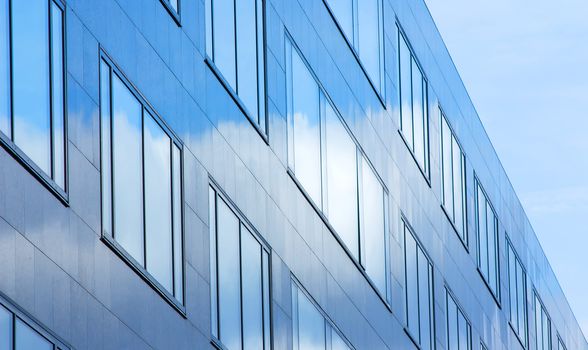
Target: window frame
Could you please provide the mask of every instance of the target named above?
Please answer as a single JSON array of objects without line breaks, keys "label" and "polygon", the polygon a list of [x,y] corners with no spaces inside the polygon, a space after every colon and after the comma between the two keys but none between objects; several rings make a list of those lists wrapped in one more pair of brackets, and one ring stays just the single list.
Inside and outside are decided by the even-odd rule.
[{"label": "window frame", "polygon": [[[402,140],[409,151],[419,170],[430,187],[432,186],[431,181],[431,162],[430,128],[429,93],[429,81],[420,62],[417,57],[408,37],[400,23],[396,20],[397,34],[397,43],[398,53],[397,57],[398,77],[398,89],[399,109],[398,132]],[[409,141],[403,131],[402,124],[402,92],[401,83],[402,79],[401,69],[400,40],[404,40],[411,56],[411,89],[410,93],[411,97],[411,110],[413,109],[412,97],[413,91],[412,62],[416,65],[422,77],[424,97],[423,98],[423,112],[424,116],[423,129],[424,135],[423,139],[425,143],[423,147],[425,154],[423,159],[425,164],[421,164],[414,150],[414,116],[411,111],[412,129],[411,133],[413,140]]]},{"label": "window frame", "polygon": [[[421,251],[427,260],[428,264],[429,275],[428,277],[430,290],[429,301],[429,312],[430,318],[429,322],[430,332],[430,349],[432,350],[436,349],[436,331],[435,296],[434,288],[435,282],[433,261],[428,253],[425,249],[405,215],[401,213],[401,224],[403,227],[404,235],[403,239],[404,261],[404,283],[405,311],[406,323],[404,327],[405,332],[418,349],[422,349],[422,344],[413,333],[409,327],[408,322],[409,309],[408,300],[408,277],[406,241],[406,235],[409,234],[413,237],[417,249]],[[417,302],[418,306],[419,323],[418,324],[420,334],[422,330],[420,328],[421,325],[420,320],[420,295],[419,293]],[[418,255],[418,250],[417,252],[417,274],[416,278],[419,282]]]},{"label": "window frame", "polygon": [[[185,213],[184,202],[185,198],[184,155],[184,145],[180,138],[175,134],[165,121],[155,110],[132,82],[127,77],[101,45],[99,51],[99,61],[101,67],[103,62],[110,67],[110,88],[109,109],[111,114],[110,151],[110,175],[110,187],[111,225],[114,225],[114,218],[115,196],[113,183],[114,167],[113,161],[112,104],[112,77],[116,76],[141,105],[143,121],[146,115],[150,115],[154,121],[170,139],[170,156],[174,147],[179,148],[180,154],[179,165],[180,193],[180,223],[178,223],[181,232],[179,236],[181,243],[180,251],[181,255],[181,301],[174,296],[173,292],[166,289],[147,269],[144,264],[133,257],[113,236],[114,232],[108,232],[104,225],[104,213],[102,209],[104,205],[103,190],[104,183],[102,172],[100,178],[100,190],[101,196],[100,224],[101,230],[100,239],[165,300],[169,304],[183,317],[187,318],[186,307],[186,295],[185,222]],[[171,257],[172,265],[172,289],[176,289],[175,280],[175,259],[177,253],[174,249],[174,226],[173,189],[169,189],[172,193],[171,201],[172,211],[172,253]],[[145,218],[145,173],[144,160],[145,156],[144,137],[143,129],[141,135],[143,166],[141,170],[143,185],[143,201],[142,206],[144,224]],[[103,138],[102,119],[103,106],[99,102],[100,158],[100,164],[103,165],[102,142]],[[102,101],[102,89],[99,88],[99,101]],[[102,77],[100,73],[98,86],[102,87]],[[172,171],[170,180],[173,184],[174,175]],[[143,223],[143,237],[147,234]],[[173,169],[173,161],[170,157],[171,166]]]},{"label": "window frame", "polygon": [[370,86],[381,103],[384,109],[387,109],[386,98],[386,73],[385,64],[386,60],[385,47],[385,27],[384,4],[382,0],[377,0],[379,13],[378,20],[379,34],[380,36],[378,44],[380,48],[379,53],[379,59],[380,63],[379,67],[380,83],[378,86],[367,70],[360,57],[357,47],[359,44],[355,39],[358,35],[358,2],[362,0],[350,0],[353,2],[352,6],[353,32],[354,38],[350,38],[346,35],[344,30],[331,6],[328,2],[330,0],[322,0],[330,16],[334,22],[338,30],[352,53],[360,68],[364,74]]},{"label": "window frame", "polygon": [[[548,322],[548,340],[549,342],[547,350],[553,350],[553,340],[552,321],[551,317],[540,296],[536,288],[533,289],[534,305],[534,317],[535,339],[535,349],[539,350],[538,341],[539,341],[538,337],[537,328],[537,319],[538,305],[541,309],[543,315],[544,314]],[[542,331],[541,335],[544,335]]]},{"label": "window frame", "polygon": [[[214,59],[209,53],[209,44],[214,56],[214,15],[213,2],[216,0],[204,0],[205,4],[204,8],[205,14],[205,47],[204,62],[243,114],[266,144],[269,145],[269,118],[268,104],[267,51],[267,27],[266,0],[257,0],[257,5],[261,5],[261,18],[257,18],[256,12],[256,59],[258,71],[256,87],[258,91],[257,95],[258,107],[257,113],[252,113],[248,108],[242,99],[224,76],[221,69],[215,64]],[[238,66],[237,47],[237,30],[235,25],[235,61],[234,63],[236,68]],[[259,77],[260,59],[260,49],[263,57],[263,65],[261,65],[263,77]],[[210,16],[207,12],[207,6],[210,6]],[[263,27],[261,30],[257,27],[259,24]],[[210,38],[208,37],[209,25],[210,27]],[[262,126],[257,120],[263,120]],[[211,24],[207,23],[209,16]],[[263,84],[263,88],[260,88],[260,84]],[[237,22],[236,15],[234,21]]]},{"label": "window frame", "polygon": [[567,348],[562,338],[558,332],[557,336],[558,342],[558,349],[556,350],[567,350]]},{"label": "window frame", "polygon": [[[523,347],[524,348],[528,348],[529,344],[529,328],[528,305],[527,296],[528,290],[527,273],[526,269],[513,245],[507,234],[506,238],[507,254],[506,258],[507,262],[507,273],[509,281],[509,309],[508,322],[511,329],[514,333],[516,337]],[[523,275],[523,280],[524,284],[523,289],[523,299],[524,303],[523,308],[523,314],[525,324],[524,335],[519,334],[519,333],[511,318],[512,312],[513,297],[510,287],[510,263],[511,265],[510,256],[510,252],[511,250],[515,259],[514,263],[515,265],[515,275],[516,273],[517,263],[520,267]],[[518,306],[518,295],[515,295],[516,301]],[[516,312],[518,314],[518,308]]]},{"label": "window frame", "polygon": [[[320,98],[321,112],[319,113],[321,166],[320,172],[321,176],[320,195],[321,204],[316,202],[298,178],[290,163],[290,148],[295,147],[290,138],[292,117],[289,105],[290,96],[288,97],[289,86],[286,87],[287,103],[287,147],[288,151],[286,172],[299,190],[352,261],[387,308],[392,312],[391,300],[392,296],[390,276],[390,250],[389,246],[390,238],[390,193],[383,180],[367,156],[361,145],[357,140],[305,57],[289,32],[285,29],[285,44],[286,48],[290,45],[292,54],[297,53],[317,85],[320,92]],[[330,222],[328,216],[323,207],[325,200],[328,196],[325,189],[326,165],[325,125],[326,113],[323,113],[323,105],[327,105],[328,103],[356,146],[357,175],[358,225],[359,256],[357,258]],[[385,237],[386,291],[381,291],[373,280],[368,274],[365,265],[362,250],[365,245],[364,236],[361,231],[362,226],[362,192],[361,188],[362,178],[361,168],[363,164],[365,161],[367,166],[372,170],[383,190],[384,227]],[[288,63],[286,63],[286,75],[289,76],[288,69]],[[288,48],[285,52],[287,62]],[[287,78],[287,86],[291,83]]]},{"label": "window frame", "polygon": [[[450,339],[449,332],[449,316],[448,312],[449,298],[450,298],[456,306],[457,313],[457,317],[459,320],[459,314],[461,314],[465,321],[469,330],[468,348],[470,348],[466,350],[473,350],[473,332],[472,325],[471,321],[461,305],[453,292],[450,288],[446,282],[445,287],[445,302],[446,342],[446,349],[450,349],[449,344]],[[459,339],[459,324],[458,326],[458,341]]]},{"label": "window frame", "polygon": [[24,323],[53,345],[53,350],[69,350],[73,348],[52,331],[2,292],[0,292],[0,307],[4,307],[11,314],[13,350],[15,347],[15,340],[16,326],[17,319]]},{"label": "window frame", "polygon": [[67,57],[68,53],[67,48],[67,19],[68,17],[64,0],[45,0],[48,4],[48,10],[47,15],[49,23],[48,36],[47,44],[49,48],[49,75],[48,79],[49,83],[49,91],[50,111],[49,109],[51,152],[51,171],[54,172],[54,141],[53,84],[52,80],[53,74],[53,59],[52,51],[53,47],[51,9],[53,4],[61,9],[62,13],[62,33],[61,37],[63,48],[62,46],[63,100],[63,139],[64,143],[63,147],[64,167],[64,188],[61,188],[53,178],[43,170],[13,141],[14,129],[13,88],[14,74],[12,61],[13,59],[12,16],[11,9],[13,0],[7,0],[7,14],[9,19],[7,36],[9,55],[8,70],[9,74],[8,79],[9,103],[10,135],[6,135],[0,131],[0,145],[19,163],[48,190],[66,207],[70,207],[69,198],[69,165],[68,100]]},{"label": "window frame", "polygon": [[[215,238],[217,238],[218,216],[218,208],[217,204],[219,200],[223,201],[227,207],[235,216],[239,222],[239,237],[241,234],[241,227],[245,227],[251,234],[254,239],[259,243],[261,250],[267,254],[268,260],[267,264],[268,272],[267,281],[264,281],[263,270],[263,257],[261,257],[262,273],[262,292],[263,294],[263,285],[267,282],[269,288],[267,297],[269,302],[267,312],[267,316],[269,320],[265,320],[265,307],[264,300],[266,296],[262,295],[262,301],[263,327],[266,326],[265,322],[267,321],[269,329],[264,329],[264,345],[266,340],[270,343],[265,350],[273,350],[273,328],[272,324],[273,316],[273,310],[272,301],[273,295],[272,286],[273,280],[272,275],[272,261],[273,251],[268,243],[265,239],[256,229],[240,209],[224,191],[220,185],[211,177],[209,177],[208,195],[210,200],[211,191],[214,192],[214,213],[209,212],[209,216],[214,215],[214,231]],[[216,306],[211,302],[211,315],[213,308],[216,308],[215,318],[211,317],[211,343],[216,349],[225,350],[226,348],[222,341],[214,334],[212,322],[216,319],[216,333],[219,334],[220,330],[220,321],[218,308],[220,308],[219,298],[218,275],[218,241],[214,240],[214,246],[215,252],[210,251],[210,265],[212,274],[213,261],[212,260],[214,255],[214,280],[217,285],[212,287],[213,282],[211,277],[211,299],[213,294],[215,295]],[[239,239],[239,253],[240,258],[239,262],[240,278],[239,294],[242,302],[243,300],[243,285],[242,281],[243,273],[241,256],[242,248],[241,240]],[[243,330],[243,304],[241,301],[240,310],[240,317],[241,331]],[[209,234],[212,235],[211,226],[209,222]],[[210,248],[212,248],[213,241],[211,236]],[[243,334],[241,333],[241,343],[243,343]],[[213,204],[208,203],[209,210]],[[269,334],[265,334],[266,330]]]},{"label": "window frame", "polygon": [[160,0],[160,1],[166,10],[173,19],[179,28],[180,27],[182,26],[181,21],[181,9],[182,5],[181,4],[182,0],[174,0],[177,1],[177,11],[175,10],[171,4],[171,0]]},{"label": "window frame", "polygon": [[[467,168],[466,155],[463,147],[460,141],[457,137],[454,129],[441,106],[442,105],[438,105],[439,109],[441,123],[440,132],[441,137],[440,140],[440,164],[441,186],[442,190],[441,197],[441,207],[444,213],[465,249],[469,252],[470,248],[470,244],[468,224],[467,186]],[[443,121],[445,121],[451,134],[450,136],[452,141],[455,140],[460,152],[462,164],[461,170],[462,196],[462,228],[460,229],[451,217],[448,209],[444,203],[445,199],[445,182],[444,165]],[[454,185],[455,183],[453,173],[453,144],[452,142],[451,167],[452,176],[451,179],[452,186],[451,195],[453,203],[453,211],[455,211],[455,194]]]},{"label": "window frame", "polygon": [[297,277],[291,271],[290,276],[291,292],[292,322],[292,350],[303,350],[305,349],[300,349],[296,339],[299,338],[299,332],[298,321],[299,317],[298,312],[298,297],[294,298],[294,292],[301,292],[315,308],[319,314],[323,317],[324,324],[325,344],[325,350],[329,348],[330,343],[328,338],[329,330],[335,331],[348,347],[351,350],[355,350],[355,348],[342,331],[337,326],[335,323],[306,289]]},{"label": "window frame", "polygon": [[[475,173],[474,175],[474,180],[475,188],[474,199],[475,203],[474,208],[476,231],[476,248],[476,268],[482,279],[485,285],[488,289],[493,297],[499,308],[501,308],[501,272],[500,249],[500,229],[498,216],[495,209],[479,179]],[[481,266],[481,244],[479,228],[479,200],[478,196],[479,190],[484,194],[484,198],[487,205],[492,211],[495,222],[495,252],[496,278],[496,291],[494,290],[485,276]],[[486,229],[488,229],[488,225],[486,221]],[[488,264],[490,264],[490,256],[488,256],[489,259]]]}]

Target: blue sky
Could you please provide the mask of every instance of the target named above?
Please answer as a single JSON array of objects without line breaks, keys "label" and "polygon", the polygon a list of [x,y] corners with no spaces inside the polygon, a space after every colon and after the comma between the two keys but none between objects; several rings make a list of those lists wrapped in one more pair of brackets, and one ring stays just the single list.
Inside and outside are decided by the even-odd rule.
[{"label": "blue sky", "polygon": [[584,0],[494,0],[490,1],[454,0],[425,0],[433,16],[481,118],[524,207],[565,293],[585,334],[588,335],[588,275],[585,270],[588,265],[588,227],[586,219],[588,212],[588,46],[588,3]]}]

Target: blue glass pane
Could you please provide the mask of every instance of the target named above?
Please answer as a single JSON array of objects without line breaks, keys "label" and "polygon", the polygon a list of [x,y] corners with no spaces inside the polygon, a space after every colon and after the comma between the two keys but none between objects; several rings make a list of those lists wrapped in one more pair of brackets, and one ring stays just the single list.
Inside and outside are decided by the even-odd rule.
[{"label": "blue glass pane", "polygon": [[173,293],[172,228],[172,192],[171,169],[171,141],[169,137],[161,128],[149,113],[145,111],[143,137],[144,146],[145,190],[146,266],[148,272],[153,275],[164,288]]},{"label": "blue glass pane", "polygon": [[448,215],[454,220],[453,192],[452,152],[452,138],[451,131],[445,117],[442,117],[442,141],[441,145],[442,149],[442,163],[443,185],[443,204]]},{"label": "blue glass pane", "polygon": [[181,151],[174,143],[172,153],[173,173],[172,177],[173,181],[173,233],[174,269],[174,296],[181,302],[183,302],[183,245],[182,222],[182,182]]},{"label": "blue glass pane", "polygon": [[378,90],[380,86],[380,49],[381,36],[380,25],[380,9],[379,0],[362,0],[357,3],[358,9],[358,50],[361,61]]},{"label": "blue glass pane", "polygon": [[412,98],[412,81],[411,72],[412,60],[410,51],[407,44],[401,34],[399,34],[399,67],[401,115],[400,122],[401,129],[406,140],[411,148],[413,143]]},{"label": "blue glass pane", "polygon": [[64,60],[63,33],[63,11],[54,3],[51,4],[51,25],[52,85],[52,105],[53,139],[53,163],[54,169],[53,178],[57,185],[65,190],[65,115],[64,108],[65,104],[64,95],[64,69],[63,64]]},{"label": "blue glass pane", "polygon": [[470,348],[469,345],[469,325],[461,312],[458,312],[458,321],[459,343],[459,350],[467,350]]},{"label": "blue glass pane", "polygon": [[337,233],[354,256],[359,259],[358,209],[357,158],[357,150],[354,142],[331,106],[327,102],[326,111],[326,152],[328,209],[327,214],[329,221]]},{"label": "blue glass pane", "polygon": [[298,332],[299,350],[324,350],[326,345],[325,332],[325,321],[323,317],[313,304],[308,299],[301,291],[298,291]]},{"label": "blue glass pane", "polygon": [[243,304],[243,350],[262,350],[264,342],[263,325],[263,304],[262,281],[262,263],[261,246],[248,230],[242,225],[241,243],[242,281],[242,297],[245,302]]},{"label": "blue glass pane", "polygon": [[220,70],[224,78],[231,86],[237,92],[236,61],[235,38],[235,15],[234,0],[212,0],[213,11],[212,15],[213,29],[212,27],[214,54],[213,59],[215,64]]},{"label": "blue glass pane", "polygon": [[454,221],[455,225],[458,229],[460,234],[463,234],[462,226],[463,218],[463,209],[464,207],[462,191],[462,157],[461,150],[458,145],[456,139],[452,136],[453,164],[453,176],[454,202],[455,206],[454,215]]},{"label": "blue glass pane", "polygon": [[144,264],[143,219],[143,183],[142,179],[143,173],[142,146],[142,106],[135,97],[117,76],[113,74],[112,87],[113,125],[112,129],[113,140],[112,145],[114,174],[113,178],[114,198],[114,222],[115,238],[128,253],[140,263]]},{"label": "blue glass pane", "polygon": [[420,344],[422,349],[427,350],[431,348],[431,286],[429,283],[429,270],[430,266],[428,260],[419,246],[418,253],[418,286],[419,308]]},{"label": "blue glass pane", "polygon": [[100,70],[100,101],[101,123],[101,152],[102,204],[102,219],[103,229],[107,234],[112,236],[112,189],[111,185],[112,181],[111,166],[111,113],[110,104],[111,100],[110,85],[110,67],[102,60]]},{"label": "blue glass pane", "polygon": [[353,0],[329,0],[328,4],[335,18],[336,19],[348,40],[353,44],[354,43],[353,32]]},{"label": "blue glass pane", "polygon": [[0,65],[0,131],[10,138],[11,121],[10,112],[10,65],[9,28],[8,0],[0,0],[0,62],[3,62]]},{"label": "blue glass pane", "polygon": [[217,295],[218,291],[217,272],[217,236],[216,217],[217,213],[216,198],[216,193],[213,188],[209,188],[209,219],[210,241],[210,267],[211,299],[211,332],[214,337],[219,338],[218,331],[218,300]]},{"label": "blue glass pane", "polygon": [[13,342],[13,331],[12,327],[13,317],[12,313],[6,309],[2,306],[0,306],[0,350],[13,350],[12,340]]},{"label": "blue glass pane", "polygon": [[486,199],[484,194],[481,188],[478,183],[477,188],[477,198],[476,215],[478,227],[477,229],[478,233],[478,266],[482,272],[486,279],[488,275],[488,254],[487,247],[488,243],[487,240],[486,207]]},{"label": "blue glass pane", "polygon": [[218,253],[218,273],[219,335],[220,339],[228,350],[237,350],[241,349],[241,297],[240,288],[241,284],[240,269],[239,226],[239,220],[223,201],[219,199],[217,210],[217,231]]},{"label": "blue glass pane", "polygon": [[53,344],[51,343],[37,332],[31,328],[26,324],[17,318],[16,320],[15,333],[15,350],[53,350]]},{"label": "blue glass pane", "polygon": [[337,332],[332,328],[331,329],[331,350],[348,350],[350,349],[348,345],[347,344]]},{"label": "blue glass pane", "polygon": [[257,69],[257,35],[256,4],[257,0],[235,0],[236,7],[237,45],[237,66],[238,80],[237,92],[240,98],[244,103],[248,111],[256,118],[258,113],[258,97],[257,78],[258,74]]},{"label": "blue glass pane", "polygon": [[414,136],[413,150],[420,166],[424,169],[426,164],[425,163],[425,119],[423,97],[424,97],[423,88],[424,90],[423,78],[419,68],[413,58],[412,63],[412,97]]},{"label": "blue glass pane", "polygon": [[48,0],[32,0],[30,1],[12,1],[11,11],[12,15],[12,47],[13,89],[14,141],[24,152],[38,166],[47,174],[51,175],[50,93],[49,40],[49,29]]},{"label": "blue glass pane", "polygon": [[293,118],[294,170],[297,178],[307,192],[318,206],[321,207],[321,150],[320,145],[319,88],[316,82],[304,63],[296,51],[292,50],[292,105],[293,110],[291,112]]},{"label": "blue glass pane", "polygon": [[448,292],[446,295],[447,301],[447,308],[446,312],[447,322],[447,346],[448,350],[459,350],[459,346],[458,329],[458,313],[457,306],[451,297]]},{"label": "blue glass pane", "polygon": [[406,227],[404,228],[405,236],[405,256],[406,272],[405,282],[406,294],[407,324],[408,328],[412,335],[419,339],[419,333],[418,296],[418,287],[417,256],[417,249],[416,242]]}]

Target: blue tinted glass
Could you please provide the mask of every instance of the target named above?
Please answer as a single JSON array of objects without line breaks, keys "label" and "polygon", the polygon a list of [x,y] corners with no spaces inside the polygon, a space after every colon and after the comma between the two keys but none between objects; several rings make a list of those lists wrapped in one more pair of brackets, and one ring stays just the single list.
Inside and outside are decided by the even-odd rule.
[{"label": "blue tinted glass", "polygon": [[0,65],[0,131],[10,138],[11,121],[10,112],[10,86],[9,82],[10,76],[10,65],[9,28],[8,0],[0,0],[0,62],[3,62]]},{"label": "blue tinted glass", "polygon": [[468,350],[470,349],[469,338],[469,325],[461,312],[458,312],[458,318],[459,346],[459,350]]},{"label": "blue tinted glass", "polygon": [[321,163],[319,101],[319,89],[317,83],[296,51],[292,50],[292,109],[291,113],[293,118],[294,170],[297,178],[307,192],[318,206],[321,207]]},{"label": "blue tinted glass", "polygon": [[419,306],[420,342],[421,348],[426,350],[431,348],[431,315],[430,311],[431,301],[431,286],[429,283],[429,262],[419,246],[418,253],[418,288]]},{"label": "blue tinted glass", "polygon": [[19,319],[17,317],[16,321],[15,332],[15,350],[53,350],[53,344],[51,343],[37,332],[30,327]]},{"label": "blue tinted glass", "polygon": [[384,191],[382,185],[365,159],[362,163],[362,192],[363,218],[364,220],[362,225],[365,245],[365,265],[366,271],[381,293],[386,296],[387,287],[386,268],[386,247],[384,207]]},{"label": "blue tinted glass", "polygon": [[455,206],[454,215],[454,222],[460,233],[460,236],[464,234],[462,225],[463,221],[463,210],[464,206],[462,188],[463,190],[462,175],[462,157],[461,150],[455,138],[452,136],[453,164],[453,177],[454,199]]},{"label": "blue tinted glass", "polygon": [[510,322],[515,326],[515,330],[518,326],[517,311],[517,295],[516,272],[516,264],[513,251],[509,243],[508,250],[508,265],[509,287],[509,296],[510,318]]},{"label": "blue tinted glass", "polygon": [[412,147],[413,140],[412,101],[412,81],[411,72],[412,60],[410,51],[404,39],[400,33],[399,36],[399,66],[401,115],[400,123],[403,134],[410,147]]},{"label": "blue tinted glass", "polygon": [[357,150],[354,142],[328,102],[326,108],[326,152],[328,209],[327,209],[329,221],[335,230],[355,257],[359,258],[358,211],[357,160]]},{"label": "blue tinted glass", "polygon": [[53,139],[53,162],[54,169],[53,178],[58,186],[65,190],[65,143],[64,128],[65,122],[64,103],[64,84],[63,49],[63,11],[54,3],[51,4],[51,25],[52,85],[52,105]]},{"label": "blue tinted glass", "polygon": [[331,329],[331,350],[348,350],[350,349],[346,342],[342,339],[340,335],[332,328]]},{"label": "blue tinted glass", "polygon": [[298,291],[298,334],[299,350],[324,350],[326,345],[325,332],[325,321],[323,317],[313,304],[308,299],[303,292]]},{"label": "blue tinted glass", "polygon": [[256,117],[258,113],[257,64],[257,32],[256,9],[256,0],[235,0],[236,11],[237,41],[237,65],[238,81],[237,92],[240,98],[244,103],[248,111]]},{"label": "blue tinted glass", "polygon": [[454,220],[453,191],[453,182],[452,151],[452,138],[450,129],[444,115],[442,118],[442,141],[441,145],[442,149],[442,163],[443,185],[443,204],[448,215]]},{"label": "blue tinted glass", "polygon": [[183,302],[183,246],[182,223],[182,196],[181,151],[174,143],[172,152],[173,174],[173,229],[174,273],[174,296],[181,302]]},{"label": "blue tinted glass", "polygon": [[171,140],[149,113],[145,111],[143,136],[144,148],[145,209],[146,247],[146,270],[155,277],[168,291],[173,292],[172,229],[172,194],[171,171]]},{"label": "blue tinted glass", "polygon": [[236,59],[235,42],[235,15],[234,0],[212,0],[213,10],[212,17],[213,29],[213,39],[214,55],[213,59],[215,64],[220,70],[224,78],[231,86],[237,92]]},{"label": "blue tinted glass", "polygon": [[101,134],[101,159],[102,195],[102,217],[103,229],[107,234],[112,236],[112,190],[111,183],[112,179],[111,174],[111,113],[110,104],[111,100],[110,85],[110,67],[102,60],[100,71],[100,90]]},{"label": "blue tinted glass", "polygon": [[243,304],[243,350],[259,350],[263,349],[264,340],[263,327],[262,263],[261,246],[248,230],[242,225],[241,245],[242,279],[242,290],[243,294],[242,297],[245,302]]},{"label": "blue tinted glass", "polygon": [[446,295],[447,301],[447,311],[446,309],[447,317],[447,350],[459,350],[459,346],[458,329],[458,313],[457,306],[451,297],[448,292]]},{"label": "blue tinted glass", "polygon": [[417,268],[417,249],[416,242],[406,227],[404,228],[405,236],[405,260],[406,268],[405,272],[406,294],[406,301],[407,325],[412,335],[418,339],[419,335],[418,314],[418,299]]},{"label": "blue tinted glass", "polygon": [[179,13],[179,9],[178,2],[180,1],[176,0],[170,0],[170,4],[173,10],[177,13]]},{"label": "blue tinted glass", "polygon": [[214,40],[213,35],[213,26],[212,21],[213,17],[212,12],[212,4],[213,0],[205,0],[205,19],[206,41],[206,53],[210,58],[214,58],[213,48],[213,44]]},{"label": "blue tinted glass", "polygon": [[486,279],[488,275],[488,266],[487,235],[486,212],[486,201],[485,196],[478,183],[477,190],[477,209],[476,214],[478,226],[478,266],[482,272]]},{"label": "blue tinted glass", "polygon": [[143,174],[142,145],[142,106],[135,97],[117,76],[113,74],[112,89],[113,121],[112,134],[113,161],[114,173],[113,179],[114,197],[114,220],[115,238],[128,253],[140,263],[144,263],[143,220],[143,183],[142,178]]},{"label": "blue tinted glass", "polygon": [[217,273],[217,237],[216,216],[217,212],[216,199],[216,193],[213,188],[209,188],[209,219],[210,241],[210,270],[211,282],[210,280],[211,288],[211,332],[214,337],[219,338],[218,331],[218,303],[217,294],[218,290]]},{"label": "blue tinted glass", "polygon": [[329,0],[328,4],[335,18],[339,24],[345,35],[349,41],[353,44],[354,40],[353,35],[353,0]]},{"label": "blue tinted glass", "polygon": [[13,317],[12,313],[0,305],[0,350],[13,350],[12,339],[13,335],[13,331],[12,327]]},{"label": "blue tinted glass", "polygon": [[495,294],[497,294],[498,272],[497,237],[496,218],[489,203],[487,201],[487,219],[488,231],[487,230],[488,237],[488,261],[489,265],[488,276],[489,277],[488,281],[491,288]]},{"label": "blue tinted glass", "polygon": [[358,41],[358,49],[360,58],[370,77],[379,91],[380,84],[380,48],[381,37],[380,24],[380,9],[379,0],[360,0],[357,5],[358,7],[358,30],[359,34]]},{"label": "blue tinted glass", "polygon": [[219,199],[217,209],[217,227],[218,257],[218,273],[219,335],[221,342],[225,345],[228,350],[236,350],[241,349],[241,301],[240,288],[241,284],[240,269],[239,228],[239,220],[223,201]]},{"label": "blue tinted glass", "polygon": [[412,91],[413,113],[414,139],[413,150],[420,166],[424,169],[426,164],[425,163],[425,119],[423,99],[423,78],[419,68],[414,60],[412,60]]},{"label": "blue tinted glass", "polygon": [[12,47],[13,89],[14,141],[34,163],[42,169],[46,174],[51,175],[51,143],[50,120],[50,89],[49,44],[49,31],[48,0],[32,0],[30,1],[12,1],[11,11],[12,15]]}]

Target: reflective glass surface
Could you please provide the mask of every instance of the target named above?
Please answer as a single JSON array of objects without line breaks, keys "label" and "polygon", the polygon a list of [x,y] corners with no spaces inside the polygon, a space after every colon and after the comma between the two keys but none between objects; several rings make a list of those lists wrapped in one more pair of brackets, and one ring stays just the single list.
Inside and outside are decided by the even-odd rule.
[{"label": "reflective glass surface", "polygon": [[237,87],[237,93],[250,113],[257,116],[258,108],[258,100],[257,79],[258,75],[257,66],[257,35],[256,4],[257,0],[235,0],[236,14],[236,24],[237,30],[236,34],[238,86]]},{"label": "reflective glass surface", "polygon": [[51,137],[50,90],[49,41],[49,31],[48,0],[32,0],[30,1],[12,1],[11,5],[12,21],[12,65],[13,73],[12,90],[14,133],[14,141],[33,162],[47,174],[51,176]]},{"label": "reflective glass surface", "polygon": [[242,225],[241,246],[241,251],[242,289],[242,297],[244,301],[243,306],[243,350],[260,350],[264,348],[263,327],[263,304],[262,281],[262,271],[261,246],[248,230]]},{"label": "reflective glass surface", "polygon": [[0,65],[0,132],[11,138],[10,94],[10,63],[9,13],[8,0],[0,0],[0,62],[3,62]]},{"label": "reflective glass surface", "polygon": [[411,74],[412,60],[410,51],[406,42],[401,34],[399,34],[399,69],[400,89],[401,121],[400,119],[401,130],[406,140],[412,148],[413,138],[413,126],[412,115],[413,111],[412,104],[412,79]]},{"label": "reflective glass surface", "polygon": [[173,292],[172,224],[171,140],[148,112],[144,110],[143,142],[144,146],[145,212],[145,230],[146,268],[167,290]]},{"label": "reflective glass surface", "polygon": [[113,152],[113,182],[115,207],[114,216],[115,238],[128,253],[139,262],[144,262],[143,221],[143,185],[142,132],[142,108],[140,103],[117,76],[113,74],[112,85],[113,124],[112,129],[113,140],[112,144]]},{"label": "reflective glass surface", "polygon": [[183,253],[182,206],[182,168],[181,164],[182,160],[181,151],[175,143],[172,147],[172,153],[173,173],[172,177],[173,195],[173,241],[174,263],[174,296],[181,302],[183,302]]},{"label": "reflective glass surface", "polygon": [[325,321],[322,315],[305,295],[302,291],[298,291],[298,338],[299,346],[298,350],[325,350],[326,346],[325,331]]},{"label": "reflective glass surface", "polygon": [[111,84],[110,77],[110,67],[102,60],[100,71],[100,101],[101,123],[101,167],[102,189],[101,193],[102,197],[102,228],[108,235],[113,236],[112,223],[112,193],[111,142],[111,108],[110,104],[111,100],[111,95],[110,88]]},{"label": "reflective glass surface", "polygon": [[13,317],[12,313],[0,305],[0,350],[13,350],[12,344],[13,339]]},{"label": "reflective glass surface", "polygon": [[37,332],[30,327],[24,322],[17,318],[15,324],[15,350],[53,350],[53,344],[46,339]]},{"label": "reflective glass surface", "polygon": [[237,91],[237,75],[235,41],[235,13],[234,0],[212,0],[212,21],[213,29],[212,35],[214,55],[213,58],[215,64],[220,70],[225,80],[230,84],[234,91]]},{"label": "reflective glass surface", "polygon": [[405,240],[405,263],[406,269],[405,274],[406,294],[407,327],[418,342],[419,336],[420,338],[419,331],[418,296],[418,284],[417,261],[417,247],[416,242],[411,234],[405,226],[404,230]]},{"label": "reflective glass surface", "polygon": [[353,31],[354,33],[353,24],[354,24],[353,17],[354,12],[353,7],[353,0],[328,0],[328,4],[331,10],[339,25],[343,31],[345,35],[352,44],[354,43],[354,38]]},{"label": "reflective glass surface", "polygon": [[381,38],[380,23],[380,0],[357,0],[358,14],[358,49],[360,58],[368,74],[374,83],[378,92],[380,89],[381,80],[380,71],[381,58],[380,53],[381,48],[380,43]]},{"label": "reflective glass surface", "polygon": [[63,34],[63,29],[64,25],[63,18],[63,12],[55,3],[51,3],[51,54],[52,80],[51,84],[52,90],[52,117],[53,147],[52,151],[53,157],[53,178],[59,187],[65,190],[65,115],[64,108],[65,104],[64,93],[64,74],[63,63],[64,59]]},{"label": "reflective glass surface", "polygon": [[357,150],[354,142],[331,106],[327,102],[326,109],[326,139],[327,193],[328,219],[335,230],[355,257],[359,258],[358,210],[357,189]]}]

